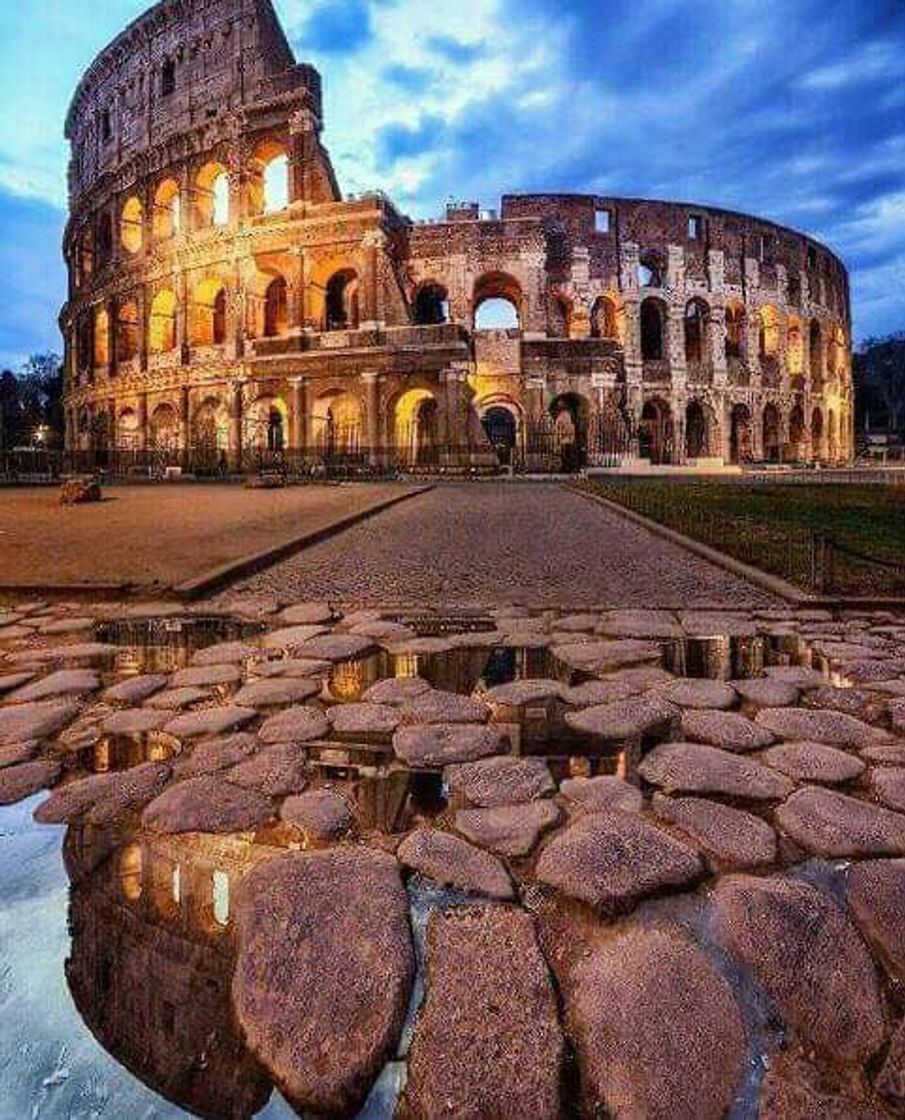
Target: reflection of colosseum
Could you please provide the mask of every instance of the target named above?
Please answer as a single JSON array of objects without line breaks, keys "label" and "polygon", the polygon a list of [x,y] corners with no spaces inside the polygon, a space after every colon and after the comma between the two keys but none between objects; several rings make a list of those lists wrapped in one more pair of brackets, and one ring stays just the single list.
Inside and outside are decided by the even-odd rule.
[{"label": "reflection of colosseum", "polygon": [[413,225],[380,193],[342,200],[321,134],[320,78],[314,69],[296,64],[269,0],[162,0],[129,28],[95,60],[76,93],[69,116],[72,212],[64,243],[72,290],[61,320],[67,344],[67,446],[109,455],[111,448],[237,462],[243,449],[303,461],[333,457],[432,465],[487,465],[497,457],[540,469],[637,455],[654,460],[846,460],[853,445],[847,272],[838,259],[815,241],[764,221],[700,206],[581,196],[510,196],[498,217],[470,205],[450,207],[443,221]]}]

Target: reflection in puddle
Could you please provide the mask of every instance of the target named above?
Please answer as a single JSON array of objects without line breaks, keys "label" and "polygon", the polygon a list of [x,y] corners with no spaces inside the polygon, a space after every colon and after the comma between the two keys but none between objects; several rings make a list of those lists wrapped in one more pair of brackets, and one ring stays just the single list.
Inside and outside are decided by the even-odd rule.
[{"label": "reflection in puddle", "polygon": [[174,618],[168,617],[137,620],[121,620],[98,623],[95,628],[96,640],[121,647],[113,667],[122,675],[146,673],[170,673],[187,666],[196,652],[215,643],[238,640],[257,633],[260,628],[233,619],[196,617]]},{"label": "reflection in puddle", "polygon": [[180,740],[160,732],[151,732],[133,735],[103,735],[93,744],[78,753],[79,765],[90,773],[98,774],[124,771],[147,762],[165,762],[176,756],[181,750]]}]

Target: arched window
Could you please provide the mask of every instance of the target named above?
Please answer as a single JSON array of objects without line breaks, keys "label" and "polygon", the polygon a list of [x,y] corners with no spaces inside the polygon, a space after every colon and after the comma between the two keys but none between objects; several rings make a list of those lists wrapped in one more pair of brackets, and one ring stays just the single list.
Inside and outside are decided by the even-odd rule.
[{"label": "arched window", "polygon": [[113,254],[113,223],[109,213],[105,213],[98,219],[97,240],[97,249],[98,263],[102,267],[109,263]]},{"label": "arched window", "polygon": [[282,276],[278,276],[269,283],[265,295],[264,320],[264,337],[275,337],[285,333],[289,327],[288,290],[287,282]]},{"label": "arched window", "polygon": [[413,306],[413,314],[414,322],[418,325],[436,325],[445,323],[449,321],[449,306],[447,290],[439,284],[431,282],[422,285],[417,291]]},{"label": "arched window", "polygon": [[199,346],[222,345],[226,340],[226,322],[227,304],[225,288],[219,280],[209,279],[202,282],[196,290],[193,306],[193,322],[191,338],[193,344]]},{"label": "arched window", "polygon": [[646,361],[662,361],[665,355],[664,338],[664,310],[662,305],[657,299],[645,299],[641,305],[640,323],[641,331],[641,347],[642,359]]},{"label": "arched window", "polygon": [[329,279],[326,288],[325,313],[325,327],[326,331],[357,329],[359,320],[358,307],[358,276],[353,270],[347,269],[336,273]]},{"label": "arched window", "polygon": [[94,266],[94,238],[92,229],[90,225],[86,225],[81,232],[78,247],[78,279],[79,285],[92,276]]},{"label": "arched window", "polygon": [[819,322],[815,319],[810,323],[809,334],[809,362],[811,379],[816,389],[822,387],[823,379],[823,351],[822,330]]},{"label": "arched window", "polygon": [[158,186],[155,194],[154,205],[153,234],[155,241],[164,241],[172,239],[181,229],[181,202],[179,184],[173,179],[167,179]]},{"label": "arched window", "polygon": [[551,310],[550,325],[552,337],[568,339],[571,335],[571,328],[572,306],[569,300],[563,296],[554,296],[551,301]]},{"label": "arched window", "polygon": [[518,312],[514,305],[507,299],[494,297],[483,301],[475,311],[475,330],[517,330],[519,326]]},{"label": "arched window", "polygon": [[794,378],[800,377],[803,372],[803,337],[800,323],[794,319],[789,326],[787,344],[787,363],[789,375]]},{"label": "arched window", "polygon": [[276,156],[267,163],[263,172],[263,210],[265,214],[275,213],[287,208],[289,204],[289,169],[288,158],[285,153]]},{"label": "arched window", "polygon": [[702,300],[694,299],[687,304],[684,319],[685,356],[687,364],[700,364],[706,361],[707,354],[707,331],[709,320],[709,308]]},{"label": "arched window", "polygon": [[638,283],[641,288],[649,287],[661,289],[664,285],[664,280],[666,271],[662,255],[654,251],[646,251],[640,254],[638,272]]},{"label": "arched window", "polygon": [[618,340],[619,335],[616,304],[610,297],[600,297],[593,306],[591,317],[591,337]]},{"label": "arched window", "polygon": [[140,199],[133,196],[124,205],[121,217],[120,230],[120,237],[123,248],[132,255],[136,254],[141,250],[143,243],[143,208]]},{"label": "arched window", "polygon": [[176,345],[176,296],[172,291],[164,289],[156,294],[151,306],[149,333],[149,350],[153,353],[165,353],[173,350]]},{"label": "arched window", "polygon": [[267,430],[267,449],[272,452],[280,452],[284,450],[285,445],[283,416],[278,408],[272,407],[269,412]]},{"label": "arched window", "polygon": [[93,364],[95,368],[108,366],[109,362],[109,316],[107,311],[104,307],[100,307],[95,311],[93,337]]},{"label": "arched window", "polygon": [[120,307],[117,318],[117,330],[116,334],[117,352],[117,361],[124,363],[132,360],[138,355],[140,340],[140,325],[138,307],[135,301],[128,301]]},{"label": "arched window", "polygon": [[777,357],[779,350],[779,317],[775,308],[768,306],[761,309],[759,316],[759,356],[762,360]]},{"label": "arched window", "polygon": [[743,359],[745,350],[744,342],[745,330],[745,315],[744,308],[739,305],[731,305],[726,308],[725,319],[725,353],[727,359]]},{"label": "arched window", "polygon": [[221,163],[213,162],[204,166],[196,179],[196,205],[197,223],[200,228],[228,225],[230,218],[230,188],[229,177],[226,169]]},{"label": "arched window", "polygon": [[521,325],[522,292],[518,281],[510,275],[500,272],[492,272],[484,275],[476,282],[473,293],[474,325],[475,330],[488,330],[519,329]]}]

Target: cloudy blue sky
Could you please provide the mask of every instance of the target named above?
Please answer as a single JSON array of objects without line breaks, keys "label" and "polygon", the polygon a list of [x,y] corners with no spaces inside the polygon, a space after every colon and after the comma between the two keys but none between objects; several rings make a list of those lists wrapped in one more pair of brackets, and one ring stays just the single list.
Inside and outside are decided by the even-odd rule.
[{"label": "cloudy blue sky", "polygon": [[[905,1],[885,0],[460,0],[445,5],[414,0],[274,0],[299,57],[319,65],[326,81],[327,141],[346,191],[382,186],[415,218],[437,215],[450,195],[496,206],[500,193],[523,190],[583,191],[685,199],[756,212],[812,233],[840,251],[852,268],[856,339],[905,326]],[[64,219],[66,150],[60,133],[70,94],[95,52],[147,6],[146,0],[12,0],[0,4],[0,95],[6,108],[0,122],[0,366],[15,365],[31,350],[60,346],[54,320],[65,289],[58,247]]]}]

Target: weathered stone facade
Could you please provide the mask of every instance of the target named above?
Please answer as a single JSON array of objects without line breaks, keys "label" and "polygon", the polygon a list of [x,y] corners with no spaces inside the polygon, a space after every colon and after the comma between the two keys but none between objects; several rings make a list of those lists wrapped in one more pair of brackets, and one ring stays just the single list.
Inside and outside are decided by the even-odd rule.
[{"label": "weathered stone facade", "polygon": [[[129,27],[95,60],[76,93],[65,130],[72,144],[71,215],[65,238],[71,295],[60,319],[66,342],[66,437],[69,450],[208,451],[223,465],[250,450],[315,459],[338,455],[379,462],[480,467],[502,460],[536,468],[611,463],[640,456],[658,462],[779,460],[845,462],[852,453],[851,329],[847,270],[827,249],[801,234],[741,214],[686,204],[568,195],[506,196],[498,218],[471,204],[449,208],[444,221],[414,224],[379,193],[343,200],[322,140],[320,77],[311,66],[297,65],[269,0],[163,0]],[[512,325],[485,329],[481,309],[508,302]]]}]

